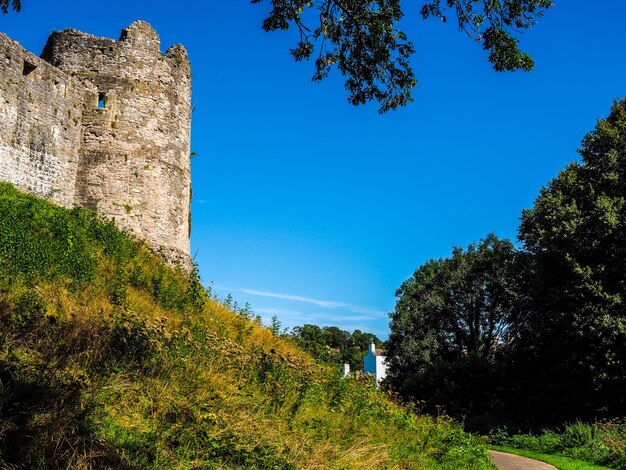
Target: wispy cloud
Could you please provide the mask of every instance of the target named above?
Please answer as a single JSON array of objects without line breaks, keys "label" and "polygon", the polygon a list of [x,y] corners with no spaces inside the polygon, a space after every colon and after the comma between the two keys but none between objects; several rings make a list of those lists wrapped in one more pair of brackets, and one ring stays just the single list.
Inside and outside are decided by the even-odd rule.
[{"label": "wispy cloud", "polygon": [[359,322],[367,322],[376,320],[380,320],[380,316],[365,315],[343,314],[338,314],[330,312],[314,312],[309,315],[313,316],[321,321],[346,322],[350,321]]},{"label": "wispy cloud", "polygon": [[360,315],[344,314],[329,312],[306,312],[294,310],[280,309],[265,307],[253,307],[254,312],[264,317],[276,315],[283,319],[293,319],[300,322],[304,319],[311,323],[331,325],[348,322],[367,322],[380,319],[379,317]]},{"label": "wispy cloud", "polygon": [[256,307],[252,309],[258,314],[263,315],[275,315],[285,317],[294,317],[301,316],[304,314],[300,311],[283,309],[269,308],[256,308]]},{"label": "wispy cloud", "polygon": [[324,308],[347,308],[349,304],[342,302],[322,300],[306,297],[296,295],[276,293],[246,289],[240,289],[240,291],[250,295],[280,299],[308,303]]},{"label": "wispy cloud", "polygon": [[311,304],[322,308],[333,309],[344,309],[365,316],[360,318],[374,319],[386,316],[386,312],[378,309],[354,305],[350,303],[332,300],[325,300],[302,296],[298,295],[261,291],[244,288],[235,290],[255,296],[279,299]]},{"label": "wispy cloud", "polygon": [[[257,302],[253,302],[253,312],[261,317],[264,323],[269,324],[273,316],[277,316],[285,327],[291,328],[305,324],[313,324],[321,326],[337,326],[348,331],[353,331],[357,329],[374,333],[383,339],[387,334],[386,329],[380,328],[381,320],[387,319],[387,312],[383,310],[356,305],[346,302],[334,300],[320,299],[300,295],[272,292],[246,288],[234,288],[223,286],[213,286],[221,292],[241,293],[262,298],[282,300],[294,302],[293,308],[277,308],[271,305],[267,306],[258,306]],[[312,311],[303,305],[299,308],[298,303],[312,305],[319,308]]]},{"label": "wispy cloud", "polygon": [[377,309],[369,308],[367,307],[351,306],[352,311],[365,315],[369,315],[378,317],[382,316],[386,316],[388,312]]}]

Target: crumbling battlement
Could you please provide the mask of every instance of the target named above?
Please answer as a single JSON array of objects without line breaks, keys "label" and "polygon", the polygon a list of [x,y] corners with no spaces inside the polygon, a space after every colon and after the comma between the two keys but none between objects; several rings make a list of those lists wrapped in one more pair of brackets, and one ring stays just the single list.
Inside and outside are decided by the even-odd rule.
[{"label": "crumbling battlement", "polygon": [[191,76],[186,50],[177,44],[161,54],[159,36],[148,23],[137,21],[123,31],[119,41],[97,37],[72,29],[53,32],[39,59],[4,35],[0,33],[0,180],[9,181],[21,189],[50,199],[64,206],[79,205],[92,208],[132,232],[171,259],[189,263],[190,197],[191,189],[190,166]]}]

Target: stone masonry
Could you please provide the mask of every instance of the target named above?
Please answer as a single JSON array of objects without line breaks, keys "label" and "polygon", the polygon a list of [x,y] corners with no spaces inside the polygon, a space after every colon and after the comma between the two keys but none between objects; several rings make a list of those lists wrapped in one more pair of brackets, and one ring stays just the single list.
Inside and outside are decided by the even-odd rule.
[{"label": "stone masonry", "polygon": [[119,41],[97,37],[71,29],[55,32],[50,36],[40,59],[0,32],[0,180],[11,182],[20,189],[49,199],[64,206],[78,205],[94,209],[103,216],[113,219],[121,228],[128,229],[171,261],[190,267],[189,249],[191,181],[190,171],[191,75],[186,50],[180,45],[171,46],[165,54],[161,54],[159,37],[149,24],[138,21],[122,31]]}]

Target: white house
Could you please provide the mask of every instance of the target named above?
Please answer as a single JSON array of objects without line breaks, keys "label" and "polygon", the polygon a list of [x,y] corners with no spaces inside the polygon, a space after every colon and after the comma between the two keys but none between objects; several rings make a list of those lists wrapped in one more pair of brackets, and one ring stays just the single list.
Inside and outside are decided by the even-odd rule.
[{"label": "white house", "polygon": [[367,353],[364,358],[364,373],[368,373],[375,376],[377,383],[379,383],[386,377],[387,369],[385,351],[381,349],[376,349],[375,344],[372,342]]}]

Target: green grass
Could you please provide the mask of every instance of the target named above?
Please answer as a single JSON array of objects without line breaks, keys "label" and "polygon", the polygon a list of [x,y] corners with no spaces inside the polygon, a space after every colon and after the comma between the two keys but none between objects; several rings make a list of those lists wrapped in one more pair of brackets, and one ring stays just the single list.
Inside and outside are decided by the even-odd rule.
[{"label": "green grass", "polygon": [[389,400],[367,376],[344,380],[339,370],[315,363],[310,356],[239,311],[233,311],[201,286],[196,275],[171,270],[145,246],[84,209],[64,209],[0,183],[0,468],[23,469],[220,469],[224,468],[261,469],[317,468],[322,469],[492,469],[485,444],[448,419],[424,417]]},{"label": "green grass", "polygon": [[552,465],[556,467],[560,470],[610,470],[609,467],[600,466],[561,455],[550,455],[527,450],[516,449],[508,446],[489,446],[494,450],[522,456],[541,461]]},{"label": "green grass", "polygon": [[506,429],[497,429],[490,431],[489,442],[495,445],[502,445],[511,448],[534,452],[547,455],[560,455],[571,458],[577,461],[582,461],[612,469],[621,470],[626,470],[626,424],[623,419],[615,419],[594,423],[576,422],[564,425],[560,430],[546,429],[539,433],[531,434],[517,434],[509,435]]}]

